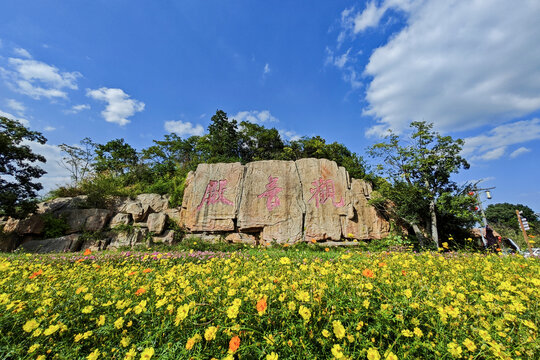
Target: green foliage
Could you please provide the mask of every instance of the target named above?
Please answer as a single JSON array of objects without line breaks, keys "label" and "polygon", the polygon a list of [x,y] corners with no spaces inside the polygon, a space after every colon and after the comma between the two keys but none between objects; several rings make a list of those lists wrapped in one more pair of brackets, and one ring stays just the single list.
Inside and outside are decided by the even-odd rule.
[{"label": "green foliage", "polygon": [[47,239],[60,237],[66,234],[70,227],[69,226],[66,221],[63,217],[56,217],[51,214],[45,214],[42,216],[44,223],[44,237]]},{"label": "green foliage", "polygon": [[491,204],[486,208],[485,213],[487,221],[497,227],[502,227],[519,231],[521,230],[517,219],[516,210],[522,211],[524,215],[533,231],[537,231],[540,230],[540,222],[532,209],[526,205],[505,203],[499,203],[497,204]]},{"label": "green foliage", "polygon": [[121,175],[131,170],[138,162],[138,156],[136,150],[128,144],[124,142],[124,139],[116,139],[108,142],[104,145],[98,144],[96,146],[96,155],[94,167],[98,173],[109,172],[115,175]]},{"label": "green foliage", "polygon": [[19,122],[0,116],[0,215],[4,215],[21,218],[35,210],[36,203],[35,199],[37,192],[43,188],[41,184],[34,181],[46,173],[46,172],[34,163],[39,162],[45,163],[46,160],[44,156],[34,153],[29,146],[22,142],[29,141],[41,144],[45,144],[47,140],[41,133],[35,131],[31,131]]}]

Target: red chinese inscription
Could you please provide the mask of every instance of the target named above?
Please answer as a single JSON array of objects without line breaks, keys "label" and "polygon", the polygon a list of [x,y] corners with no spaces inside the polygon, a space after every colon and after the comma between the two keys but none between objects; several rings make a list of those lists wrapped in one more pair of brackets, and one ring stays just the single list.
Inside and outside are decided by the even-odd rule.
[{"label": "red chinese inscription", "polygon": [[277,186],[278,177],[268,176],[268,184],[264,187],[266,187],[266,191],[259,195],[258,194],[258,198],[267,197],[266,206],[268,211],[272,211],[276,207],[280,205],[280,201],[277,195],[283,189]]},{"label": "red chinese inscription", "polygon": [[205,193],[200,203],[197,208],[197,212],[206,204],[214,204],[220,202],[226,205],[234,205],[230,200],[226,199],[224,195],[224,191],[226,190],[227,180],[210,180],[206,188]]},{"label": "red chinese inscription", "polygon": [[344,206],[344,199],[341,197],[340,201],[336,203],[335,198],[335,188],[333,180],[329,179],[323,179],[322,177],[317,180],[313,181],[312,184],[315,188],[309,188],[312,195],[308,202],[315,198],[315,204],[318,209],[320,204],[324,204],[328,199],[332,199],[332,202],[335,207],[340,207]]}]

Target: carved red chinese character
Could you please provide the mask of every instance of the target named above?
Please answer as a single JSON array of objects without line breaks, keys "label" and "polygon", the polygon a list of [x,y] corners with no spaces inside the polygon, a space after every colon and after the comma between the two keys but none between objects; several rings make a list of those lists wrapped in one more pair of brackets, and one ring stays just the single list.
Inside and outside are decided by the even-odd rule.
[{"label": "carved red chinese character", "polygon": [[336,203],[335,198],[335,187],[332,179],[323,179],[322,177],[312,182],[314,188],[309,188],[312,195],[308,202],[315,198],[315,204],[318,209],[320,204],[324,204],[328,199],[332,199],[332,202],[335,207],[340,207],[344,206],[344,201],[342,196],[340,201]]},{"label": "carved red chinese character", "polygon": [[258,198],[267,197],[266,206],[269,212],[276,207],[280,205],[280,201],[277,195],[283,189],[277,186],[278,177],[268,176],[268,184],[264,187],[266,187],[266,191],[259,195],[258,194]]},{"label": "carved red chinese character", "polygon": [[200,203],[197,208],[197,212],[206,204],[214,204],[220,202],[226,205],[234,205],[230,200],[226,199],[224,195],[224,191],[226,190],[227,180],[210,180],[206,188],[205,193]]}]

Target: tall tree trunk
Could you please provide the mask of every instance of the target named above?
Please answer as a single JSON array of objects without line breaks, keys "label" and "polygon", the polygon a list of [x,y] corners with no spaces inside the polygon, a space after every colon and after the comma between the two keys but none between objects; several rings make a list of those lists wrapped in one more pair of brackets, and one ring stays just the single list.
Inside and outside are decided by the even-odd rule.
[{"label": "tall tree trunk", "polygon": [[431,233],[432,239],[437,248],[439,245],[439,239],[438,234],[437,221],[435,209],[435,202],[432,198],[430,201],[429,209],[431,220]]},{"label": "tall tree trunk", "polygon": [[425,245],[425,239],[424,235],[419,227],[416,223],[412,224],[411,224],[417,238],[418,239],[420,248],[423,248]]}]

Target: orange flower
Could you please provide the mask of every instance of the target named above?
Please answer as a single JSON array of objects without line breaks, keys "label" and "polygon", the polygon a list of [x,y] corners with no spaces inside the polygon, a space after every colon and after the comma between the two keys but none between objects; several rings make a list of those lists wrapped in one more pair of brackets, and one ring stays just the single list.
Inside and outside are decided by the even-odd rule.
[{"label": "orange flower", "polygon": [[35,272],[31,275],[30,274],[29,279],[32,279],[42,274],[43,274],[43,270],[40,269],[39,271]]},{"label": "orange flower", "polygon": [[88,247],[83,254],[83,255],[87,256],[91,255],[92,252]]},{"label": "orange flower", "polygon": [[324,249],[326,253],[327,252],[330,250],[330,249],[328,247]]},{"label": "orange flower", "polygon": [[134,294],[139,296],[145,293],[146,291],[147,290],[143,287],[140,288],[135,292],[136,293]]},{"label": "orange flower", "polygon": [[240,345],[240,338],[237,336],[235,336],[230,340],[229,345],[229,350],[234,353],[235,352],[237,351]]},{"label": "orange flower", "polygon": [[316,239],[313,238],[312,237],[311,242],[315,244],[317,242]]},{"label": "orange flower", "polygon": [[267,307],[267,303],[265,299],[263,298],[262,298],[257,302],[256,307],[256,308],[259,313],[260,314],[264,313]]},{"label": "orange flower", "polygon": [[143,273],[149,273],[153,271],[151,270],[153,269],[147,268],[143,270]]},{"label": "orange flower", "polygon": [[383,262],[380,262],[379,265],[379,267],[385,267],[387,264]]},{"label": "orange flower", "polygon": [[406,276],[407,274],[408,273],[404,270],[401,271],[403,276]]},{"label": "orange flower", "polygon": [[373,278],[374,276],[374,275],[373,271],[369,270],[370,269],[366,269],[361,273],[366,277]]},{"label": "orange flower", "polygon": [[127,276],[131,276],[136,274],[136,271],[133,271],[129,273],[128,272]]}]

